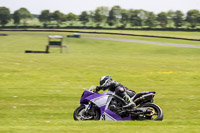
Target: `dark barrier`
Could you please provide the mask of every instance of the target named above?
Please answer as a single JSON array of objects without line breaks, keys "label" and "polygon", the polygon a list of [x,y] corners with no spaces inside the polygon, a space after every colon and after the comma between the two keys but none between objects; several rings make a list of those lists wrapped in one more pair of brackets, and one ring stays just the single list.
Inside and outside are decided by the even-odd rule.
[{"label": "dark barrier", "polygon": [[25,53],[50,53],[46,51],[36,51],[26,50]]},{"label": "dark barrier", "polygon": [[129,28],[120,27],[112,28],[107,28],[99,26],[100,27],[84,26],[67,26],[63,27],[51,26],[46,27],[40,26],[3,26],[5,27],[0,27],[0,29],[31,29],[29,28],[38,29],[92,29],[107,30],[139,30],[144,31],[148,30],[157,31],[200,31],[200,28],[195,28],[195,29],[190,27],[184,28],[149,28],[147,27],[143,28],[145,27]]},{"label": "dark barrier", "polygon": [[0,36],[8,36],[8,34],[0,34]]}]

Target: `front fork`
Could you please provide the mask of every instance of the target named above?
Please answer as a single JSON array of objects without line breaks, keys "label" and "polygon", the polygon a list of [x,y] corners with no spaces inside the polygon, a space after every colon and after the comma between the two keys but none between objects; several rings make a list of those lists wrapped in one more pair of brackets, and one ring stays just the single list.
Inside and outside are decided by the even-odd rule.
[{"label": "front fork", "polygon": [[86,111],[90,109],[92,105],[90,101],[89,104],[84,104],[85,108],[84,110]]},{"label": "front fork", "polygon": [[95,114],[96,113],[92,110],[93,104],[92,102],[88,102],[90,103],[86,105],[85,103],[85,110],[84,108],[86,115],[89,115],[94,116]]}]

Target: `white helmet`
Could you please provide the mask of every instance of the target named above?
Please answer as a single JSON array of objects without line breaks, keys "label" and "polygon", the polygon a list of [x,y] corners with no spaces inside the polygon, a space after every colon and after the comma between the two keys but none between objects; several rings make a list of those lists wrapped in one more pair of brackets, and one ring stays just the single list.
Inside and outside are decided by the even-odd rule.
[{"label": "white helmet", "polygon": [[104,76],[102,77],[101,77],[100,81],[100,85],[103,85],[108,82],[112,80],[112,77],[110,76]]}]

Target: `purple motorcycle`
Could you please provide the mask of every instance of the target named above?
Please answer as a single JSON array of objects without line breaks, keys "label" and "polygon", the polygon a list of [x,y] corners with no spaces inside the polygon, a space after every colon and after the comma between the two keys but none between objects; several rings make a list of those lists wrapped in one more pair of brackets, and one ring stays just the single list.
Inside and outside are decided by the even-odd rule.
[{"label": "purple motorcycle", "polygon": [[98,93],[95,86],[93,86],[87,91],[86,89],[83,93],[81,97],[80,103],[81,105],[75,110],[73,116],[75,121],[76,120],[109,120],[114,121],[135,120],[163,120],[163,113],[161,109],[158,105],[154,104],[153,103],[153,98],[156,92],[152,91],[148,92],[136,93],[131,99],[136,103],[136,107],[132,108],[123,108],[123,106],[127,104],[125,100],[114,93],[115,92],[109,91],[104,92],[106,93],[100,94]]}]

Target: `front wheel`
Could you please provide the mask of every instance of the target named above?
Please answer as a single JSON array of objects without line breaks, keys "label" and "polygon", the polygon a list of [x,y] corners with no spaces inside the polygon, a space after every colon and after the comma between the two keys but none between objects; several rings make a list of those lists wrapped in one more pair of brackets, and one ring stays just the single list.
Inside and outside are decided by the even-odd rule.
[{"label": "front wheel", "polygon": [[[74,112],[73,116],[74,120],[80,120],[78,121],[83,120],[99,120],[100,119],[100,115],[99,111],[95,108],[93,107],[89,110],[87,110],[86,112],[85,107],[86,106],[82,105],[78,107]],[[90,113],[91,112],[93,113]]]},{"label": "front wheel", "polygon": [[148,120],[158,120],[162,121],[163,119],[163,113],[161,109],[158,105],[150,103],[148,103],[143,105],[140,107],[144,107],[153,111],[149,112],[151,113],[145,114],[143,115],[143,119]]}]

